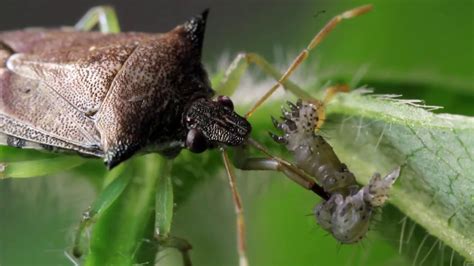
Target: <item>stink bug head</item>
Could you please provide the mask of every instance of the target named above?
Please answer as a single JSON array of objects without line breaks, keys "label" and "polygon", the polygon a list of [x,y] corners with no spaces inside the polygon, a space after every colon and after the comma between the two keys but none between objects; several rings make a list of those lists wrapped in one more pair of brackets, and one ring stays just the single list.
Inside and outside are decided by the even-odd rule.
[{"label": "stink bug head", "polygon": [[221,144],[232,146],[238,146],[243,144],[251,131],[251,124],[245,119],[234,112],[232,102],[228,97],[220,96],[215,101],[207,98],[200,98],[192,102],[184,116],[184,122],[189,130],[186,139],[186,147],[194,152],[201,152],[208,148],[211,148]]},{"label": "stink bug head", "polygon": [[[188,131],[185,142],[185,147],[194,152],[203,152],[208,148],[212,148],[222,144],[232,146],[237,146],[242,145],[247,138],[251,130],[251,126],[247,120],[234,112],[232,100],[225,96],[220,96],[214,101],[205,97],[199,98],[191,103],[184,115],[184,123]],[[193,50],[201,52],[203,41],[207,17],[209,10],[205,9],[199,16],[196,16],[187,21],[183,26],[189,38],[192,42]],[[199,59],[202,54],[197,54]]]}]

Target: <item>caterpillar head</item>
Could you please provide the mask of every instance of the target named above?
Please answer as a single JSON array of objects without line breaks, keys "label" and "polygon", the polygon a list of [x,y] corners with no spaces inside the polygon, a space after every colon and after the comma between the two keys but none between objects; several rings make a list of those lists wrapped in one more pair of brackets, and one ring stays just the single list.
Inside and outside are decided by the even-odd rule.
[{"label": "caterpillar head", "polygon": [[384,204],[388,197],[388,194],[392,186],[400,174],[400,166],[382,178],[379,174],[374,174],[368,184],[352,194],[347,196],[337,193],[333,193],[329,199],[318,204],[314,210],[314,214],[319,225],[325,230],[331,233],[336,239],[342,243],[347,244],[355,243],[363,239],[367,233],[375,210]]},{"label": "caterpillar head", "polygon": [[330,199],[317,205],[314,212],[318,223],[323,229],[329,232],[340,242],[346,244],[356,243],[364,238],[369,228],[373,212],[373,207],[363,200],[363,190],[360,190],[359,192],[351,196],[344,197],[340,194],[333,194]]},{"label": "caterpillar head", "polygon": [[388,198],[389,191],[394,183],[400,175],[400,167],[398,167],[382,178],[379,173],[375,173],[371,179],[368,185],[364,187],[364,200],[368,202],[373,206],[382,206]]}]

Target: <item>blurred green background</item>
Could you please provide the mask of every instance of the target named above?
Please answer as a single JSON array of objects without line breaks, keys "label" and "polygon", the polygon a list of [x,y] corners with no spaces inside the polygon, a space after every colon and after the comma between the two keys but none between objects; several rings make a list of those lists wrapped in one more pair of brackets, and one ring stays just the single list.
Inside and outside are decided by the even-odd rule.
[{"label": "blurred green background", "polygon": [[[328,80],[371,85],[379,93],[403,94],[405,98],[423,99],[428,104],[446,107],[439,112],[474,115],[474,2],[470,0],[448,1],[409,0],[373,1],[374,11],[362,17],[342,23],[314,53],[297,76],[296,80],[308,85],[316,76],[322,85]],[[452,251],[447,247],[436,246],[436,252],[429,252],[436,239],[426,237],[423,230],[408,220],[405,230],[413,230],[413,236],[400,253],[398,242],[404,216],[391,206],[386,208],[366,241],[352,246],[340,245],[318,227],[310,213],[318,200],[280,175],[255,172],[238,172],[239,188],[243,196],[248,234],[248,249],[251,265],[434,265],[447,265]],[[220,70],[218,62],[227,57],[229,61],[239,51],[257,52],[282,69],[330,18],[342,11],[369,2],[359,1],[181,1],[144,1],[109,1],[116,7],[124,30],[149,31],[165,31],[206,7],[211,8],[205,43],[204,62],[213,73]],[[90,162],[90,171],[84,168],[54,176],[22,180],[0,180],[0,265],[70,265],[63,252],[71,247],[73,232],[83,212],[96,196],[95,184],[100,182],[102,172],[99,161]],[[223,167],[214,152],[198,155],[183,152],[179,159],[181,168],[172,170],[177,202],[172,234],[186,239],[193,244],[192,257],[195,265],[237,265],[234,211]],[[89,7],[102,3],[92,1],[61,2],[57,1],[12,1],[6,0],[0,10],[0,31],[28,26],[73,24]],[[278,114],[277,103],[258,113],[253,121],[262,132],[258,133],[261,139],[271,127],[267,112]],[[179,256],[171,249],[159,254],[158,262],[167,265],[179,265]],[[257,82],[266,78],[255,68],[250,69]],[[463,260],[455,256],[452,264],[461,265]],[[419,248],[419,257],[414,264],[414,255]],[[244,84],[252,87],[252,81]],[[422,260],[429,253],[429,258]]]}]

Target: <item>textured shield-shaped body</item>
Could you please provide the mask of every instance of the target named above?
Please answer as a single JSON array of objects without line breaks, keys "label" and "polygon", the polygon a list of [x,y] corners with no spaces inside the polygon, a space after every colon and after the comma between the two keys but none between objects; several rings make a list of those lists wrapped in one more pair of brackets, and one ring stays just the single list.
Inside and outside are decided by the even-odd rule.
[{"label": "textured shield-shaped body", "polygon": [[80,32],[69,29],[47,30],[25,30],[0,33],[0,141],[18,147],[34,144],[55,149],[73,150],[82,154],[104,157],[109,166],[119,163],[140,149],[152,145],[159,151],[165,152],[170,143],[181,143],[186,134],[182,116],[185,109],[194,99],[202,97],[209,98],[213,93],[200,60],[201,48],[206,16],[195,18],[167,33],[159,34],[135,33],[105,34],[94,32]]}]

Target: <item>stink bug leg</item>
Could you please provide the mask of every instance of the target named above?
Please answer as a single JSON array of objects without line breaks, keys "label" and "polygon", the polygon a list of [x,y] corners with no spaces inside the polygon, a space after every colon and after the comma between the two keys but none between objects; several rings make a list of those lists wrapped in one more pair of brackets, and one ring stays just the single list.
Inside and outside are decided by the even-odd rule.
[{"label": "stink bug leg", "polygon": [[[247,113],[244,117],[250,117],[256,110],[260,106],[282,85],[284,85],[284,83],[309,55],[310,51],[314,49],[341,21],[345,19],[349,19],[363,14],[368,12],[372,9],[372,5],[366,5],[350,10],[346,11],[341,14],[336,16],[329,21],[314,37],[306,48],[295,58],[293,62],[285,72],[278,80],[276,84],[269,89],[255,104]],[[305,98],[300,95],[296,95],[301,98]]]},{"label": "stink bug leg", "polygon": [[[239,53],[232,62],[226,71],[223,79],[217,87],[216,90],[223,95],[232,95],[236,90],[242,76],[249,66],[250,64],[254,64],[260,68],[263,72],[278,81],[283,75],[271,65],[268,61],[258,54],[252,53]],[[325,89],[326,93],[324,99],[321,101],[313,97],[297,85],[287,78],[280,82],[284,89],[290,92],[299,98],[310,101],[314,103],[321,108],[318,109],[318,114],[321,119],[319,120],[316,128],[319,130],[324,122],[325,114],[324,105],[328,103],[338,92],[348,92],[350,88],[346,85],[337,85],[329,87]],[[249,116],[250,112],[246,115]]]},{"label": "stink bug leg", "polygon": [[229,180],[229,184],[233,198],[234,205],[237,218],[236,220],[237,232],[237,236],[239,259],[239,266],[248,266],[248,260],[246,254],[246,246],[245,229],[245,225],[243,212],[243,208],[241,198],[236,186],[235,176],[227,153],[225,150],[222,150],[222,155],[224,163]]},{"label": "stink bug leg", "polygon": [[325,121],[326,116],[325,112],[325,108],[326,104],[330,102],[333,97],[338,93],[344,92],[348,92],[350,90],[348,86],[343,84],[341,85],[337,85],[331,86],[325,89],[325,95],[322,101],[316,100],[309,100],[311,101],[317,106],[318,118],[316,125],[316,130],[320,130],[322,126]]},{"label": "stink bug leg", "polygon": [[121,31],[118,19],[114,8],[110,6],[98,6],[92,8],[75,24],[74,29],[81,31],[89,31],[93,29],[97,25],[99,26],[99,30],[104,33],[118,33]]},{"label": "stink bug leg", "polygon": [[[220,83],[216,88],[217,92],[224,95],[232,95],[236,90],[240,80],[242,76],[249,66],[250,64],[254,64],[260,68],[264,73],[272,77],[276,80],[279,80],[282,75],[279,71],[274,68],[266,59],[259,55],[254,53],[239,53],[232,62],[225,72],[223,80]],[[283,87],[297,96],[301,98],[308,99],[312,99],[312,96],[311,96],[297,85],[288,79],[282,82]]]},{"label": "stink bug leg", "polygon": [[87,245],[83,242],[87,239],[87,231],[92,223],[97,219],[99,215],[105,211],[122,193],[130,182],[131,178],[131,175],[125,171],[124,165],[121,165],[108,174],[106,180],[113,180],[100,194],[99,196],[87,211],[83,215],[75,236],[73,249],[72,252],[73,256],[77,258],[81,257],[87,249]]}]

